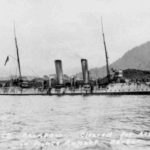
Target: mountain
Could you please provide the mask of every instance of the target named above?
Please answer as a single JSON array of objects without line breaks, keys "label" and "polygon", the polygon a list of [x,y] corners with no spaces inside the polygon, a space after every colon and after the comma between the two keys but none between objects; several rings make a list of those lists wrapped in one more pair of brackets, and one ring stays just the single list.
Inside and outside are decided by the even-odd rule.
[{"label": "mountain", "polygon": [[[111,68],[119,70],[117,69],[121,69],[124,70],[128,69],[145,70],[150,71],[150,43],[149,41],[139,46],[135,47],[127,52],[119,59],[114,62],[110,65],[110,71],[111,69]],[[90,72],[91,76],[97,78],[106,76],[106,67],[104,66],[100,68],[94,68],[90,70]],[[83,74],[79,73],[78,76],[80,76]]]},{"label": "mountain", "polygon": [[142,70],[150,70],[150,42],[148,42],[146,43],[141,45],[130,50],[126,53],[123,56],[123,57],[114,62],[111,66],[117,69],[126,69],[130,68]]}]

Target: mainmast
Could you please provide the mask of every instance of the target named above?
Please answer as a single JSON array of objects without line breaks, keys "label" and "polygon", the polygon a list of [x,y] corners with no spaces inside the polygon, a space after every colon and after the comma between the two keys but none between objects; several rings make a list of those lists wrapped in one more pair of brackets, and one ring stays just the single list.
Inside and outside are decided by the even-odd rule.
[{"label": "mainmast", "polygon": [[15,22],[14,25],[14,32],[15,42],[17,54],[17,59],[19,71],[19,76],[21,80],[21,71],[20,62],[19,55],[19,51],[17,43],[16,33],[15,28]]},{"label": "mainmast", "polygon": [[101,17],[101,21],[102,31],[103,39],[105,52],[106,60],[106,65],[107,73],[107,77],[110,78],[109,66],[108,57],[106,45],[104,32],[103,29],[103,24],[102,19]]}]

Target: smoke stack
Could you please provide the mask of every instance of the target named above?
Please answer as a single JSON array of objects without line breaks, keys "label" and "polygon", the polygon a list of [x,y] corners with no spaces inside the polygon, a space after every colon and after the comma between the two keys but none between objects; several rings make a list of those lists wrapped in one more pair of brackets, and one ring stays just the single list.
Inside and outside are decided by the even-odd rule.
[{"label": "smoke stack", "polygon": [[55,60],[55,65],[57,78],[58,84],[63,84],[63,74],[62,65],[62,61],[60,60]]},{"label": "smoke stack", "polygon": [[82,71],[84,84],[90,83],[89,82],[89,76],[88,73],[89,75],[88,70],[88,64],[86,59],[81,59]]}]

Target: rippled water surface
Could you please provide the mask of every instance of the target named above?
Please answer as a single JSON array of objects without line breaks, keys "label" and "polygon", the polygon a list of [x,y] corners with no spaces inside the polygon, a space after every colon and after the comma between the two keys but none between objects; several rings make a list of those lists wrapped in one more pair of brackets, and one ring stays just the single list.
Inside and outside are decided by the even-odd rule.
[{"label": "rippled water surface", "polygon": [[150,149],[150,96],[61,96],[16,96],[0,96],[0,149],[5,150],[51,150],[72,150],[76,149],[85,150],[141,150]]}]

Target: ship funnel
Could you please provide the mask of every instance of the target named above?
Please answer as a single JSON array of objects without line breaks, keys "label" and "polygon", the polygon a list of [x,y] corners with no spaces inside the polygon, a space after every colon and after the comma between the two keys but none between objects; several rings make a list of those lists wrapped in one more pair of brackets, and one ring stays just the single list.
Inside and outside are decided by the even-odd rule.
[{"label": "ship funnel", "polygon": [[63,84],[63,74],[62,65],[62,61],[60,60],[55,60],[55,66],[56,70],[57,80],[58,84]]},{"label": "ship funnel", "polygon": [[82,71],[84,84],[90,83],[89,82],[89,75],[88,68],[88,64],[86,59],[81,59]]}]

